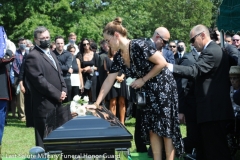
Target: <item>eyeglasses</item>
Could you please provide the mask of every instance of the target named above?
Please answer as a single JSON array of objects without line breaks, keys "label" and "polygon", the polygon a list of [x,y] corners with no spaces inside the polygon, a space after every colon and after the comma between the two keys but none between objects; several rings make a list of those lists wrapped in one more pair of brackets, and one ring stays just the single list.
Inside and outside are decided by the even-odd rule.
[{"label": "eyeglasses", "polygon": [[190,43],[192,43],[192,45],[195,41],[196,37],[198,37],[201,33],[205,32],[203,31],[201,32],[190,39]]},{"label": "eyeglasses", "polygon": [[173,46],[169,45],[169,48],[176,48],[176,46]]},{"label": "eyeglasses", "polygon": [[162,37],[159,33],[157,33],[162,40],[164,44],[168,44],[169,41],[164,40]]},{"label": "eyeglasses", "polygon": [[231,41],[237,41],[238,43],[239,39],[234,39]]},{"label": "eyeglasses", "polygon": [[85,44],[82,45],[85,46],[89,45],[89,43],[85,43]]}]

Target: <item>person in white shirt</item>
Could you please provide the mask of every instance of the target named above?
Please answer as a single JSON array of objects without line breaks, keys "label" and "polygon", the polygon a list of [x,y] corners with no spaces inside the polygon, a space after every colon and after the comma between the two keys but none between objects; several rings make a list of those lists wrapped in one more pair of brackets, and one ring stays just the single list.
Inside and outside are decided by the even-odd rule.
[{"label": "person in white shirt", "polygon": [[77,45],[76,44],[77,37],[75,33],[71,32],[68,37],[69,43],[64,46],[64,50],[67,50],[67,47],[71,44],[72,46],[73,44],[75,48],[76,48],[74,56],[75,54],[76,56],[79,51],[79,49]]}]

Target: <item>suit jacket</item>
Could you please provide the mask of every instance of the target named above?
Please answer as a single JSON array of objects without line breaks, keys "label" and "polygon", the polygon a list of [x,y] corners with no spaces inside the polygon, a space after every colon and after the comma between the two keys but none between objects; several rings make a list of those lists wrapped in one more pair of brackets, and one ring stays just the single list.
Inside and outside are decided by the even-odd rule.
[{"label": "suit jacket", "polygon": [[26,59],[25,62],[25,73],[30,85],[31,95],[32,93],[32,98],[33,112],[35,117],[46,117],[47,113],[49,113],[57,107],[58,107],[62,104],[58,101],[60,100],[61,92],[64,91],[67,93],[67,90],[65,82],[62,76],[62,72],[57,59],[54,53],[50,52],[56,63],[58,69],[56,69],[54,65],[45,53],[39,48],[35,46],[35,48],[28,54]]},{"label": "suit jacket", "polygon": [[188,78],[194,78],[196,83],[195,84],[195,92],[197,103],[197,122],[200,123],[212,121],[226,120],[234,118],[233,109],[231,103],[229,91],[230,87],[229,78],[229,71],[230,67],[228,54],[223,53],[222,48],[212,41],[201,53],[199,57],[197,62],[190,66],[182,66],[174,65],[173,70],[174,75],[183,77]]},{"label": "suit jacket", "polygon": [[[180,64],[180,62],[183,57],[181,58],[179,57],[179,53],[178,51],[175,55],[174,53],[175,64],[181,65]],[[183,55],[184,56],[186,53],[183,54]]]},{"label": "suit jacket", "polygon": [[[195,121],[196,123],[196,97],[194,94],[195,83],[194,79],[191,79],[179,78],[179,80],[177,83],[178,88],[179,104],[179,113],[184,113],[185,115],[186,121]],[[194,50],[193,50],[189,53],[184,54],[184,55],[179,62],[179,65],[188,66],[190,66],[194,64],[197,60],[199,56],[198,57],[198,53]]]},{"label": "suit jacket", "polygon": [[234,102],[238,105],[240,105],[240,89],[239,89],[234,93],[233,98]]},{"label": "suit jacket", "polygon": [[[175,61],[173,52],[167,49],[163,48],[162,51],[163,56],[168,63],[175,64]],[[156,47],[156,46],[154,42],[149,38],[145,38],[145,39],[148,43],[150,45],[154,47],[155,49]]]}]

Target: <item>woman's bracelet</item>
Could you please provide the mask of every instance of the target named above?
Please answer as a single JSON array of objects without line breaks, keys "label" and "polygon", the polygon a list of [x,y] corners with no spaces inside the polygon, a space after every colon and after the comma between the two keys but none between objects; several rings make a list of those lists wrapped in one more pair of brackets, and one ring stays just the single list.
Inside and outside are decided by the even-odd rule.
[{"label": "woman's bracelet", "polygon": [[99,108],[100,110],[100,107],[95,101],[94,104],[98,110]]}]

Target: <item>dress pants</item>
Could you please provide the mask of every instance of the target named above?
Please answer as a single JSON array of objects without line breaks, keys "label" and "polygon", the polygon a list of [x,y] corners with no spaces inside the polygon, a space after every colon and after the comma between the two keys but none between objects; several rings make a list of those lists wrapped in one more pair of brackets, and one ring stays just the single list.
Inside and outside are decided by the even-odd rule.
[{"label": "dress pants", "polygon": [[17,107],[19,118],[25,118],[25,111],[24,98],[24,94],[20,91],[18,95],[17,96]]},{"label": "dress pants", "polygon": [[198,129],[199,136],[198,134],[199,140],[197,146],[197,160],[231,160],[230,150],[229,150],[227,142],[227,125],[231,122],[226,120],[224,121],[219,121],[207,122],[199,124],[198,125]]},{"label": "dress pants", "polygon": [[71,96],[72,98],[71,94],[72,92],[71,79],[69,78],[64,78],[64,80],[66,84],[67,90],[67,94],[66,92],[67,96],[63,101],[63,103],[64,103],[72,101]]},{"label": "dress pants", "polygon": [[6,112],[7,106],[8,102],[7,104],[8,101],[4,100],[0,100],[0,146],[2,144],[2,140],[3,134],[5,124]]},{"label": "dress pants", "polygon": [[33,113],[32,102],[32,97],[30,93],[30,92],[26,93],[24,95],[25,113],[26,119],[26,127],[34,127]]},{"label": "dress pants", "polygon": [[45,130],[46,118],[42,117],[34,117],[34,124],[35,136],[35,140],[36,146],[40,146],[40,147],[44,148],[43,139],[45,135]]}]

